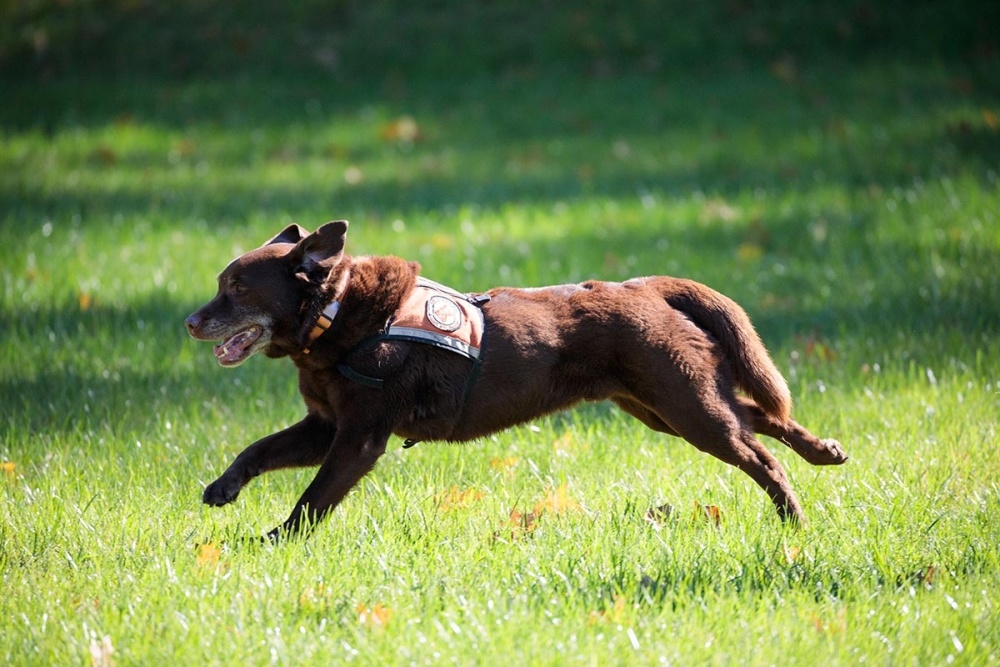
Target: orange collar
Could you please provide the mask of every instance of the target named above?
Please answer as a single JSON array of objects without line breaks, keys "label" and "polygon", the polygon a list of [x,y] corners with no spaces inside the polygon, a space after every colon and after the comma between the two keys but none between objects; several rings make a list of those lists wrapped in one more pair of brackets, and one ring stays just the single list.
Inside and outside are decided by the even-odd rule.
[{"label": "orange collar", "polygon": [[343,299],[348,291],[349,274],[349,270],[345,270],[342,275],[334,292],[334,297],[322,310],[308,335],[306,345],[302,353],[309,355],[311,347],[319,337],[329,329],[338,313]]}]

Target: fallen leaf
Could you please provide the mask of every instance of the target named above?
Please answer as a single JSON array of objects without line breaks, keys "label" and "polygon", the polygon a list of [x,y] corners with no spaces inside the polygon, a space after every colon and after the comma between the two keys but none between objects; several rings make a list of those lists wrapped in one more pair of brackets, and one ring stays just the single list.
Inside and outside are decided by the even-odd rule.
[{"label": "fallen leaf", "polygon": [[575,500],[569,497],[567,484],[564,483],[554,490],[549,489],[544,497],[535,504],[533,508],[533,514],[540,514],[544,512],[549,512],[558,514],[567,511],[577,511],[582,509],[582,506]]},{"label": "fallen leaf", "polygon": [[81,311],[88,311],[92,304],[92,298],[90,294],[86,292],[82,292],[78,294],[78,301],[79,307]]},{"label": "fallen leaf", "polygon": [[532,532],[537,526],[536,521],[538,517],[534,512],[524,513],[512,508],[505,523],[504,528],[493,533],[493,539],[497,540],[509,535],[511,541],[515,541],[520,538]]},{"label": "fallen leaf", "polygon": [[627,609],[625,599],[622,595],[616,593],[613,597],[613,603],[611,607],[590,612],[588,616],[588,624],[593,625],[600,623],[607,623],[620,624],[625,620],[624,617]]},{"label": "fallen leaf", "polygon": [[996,113],[989,109],[984,108],[982,111],[983,119],[984,123],[988,129],[993,130],[1000,128],[1000,123],[998,123],[998,117]]},{"label": "fallen leaf", "polygon": [[195,145],[193,141],[189,139],[182,139],[175,144],[174,149],[180,157],[189,157],[195,153]]},{"label": "fallen leaf", "polygon": [[838,356],[836,352],[831,345],[822,340],[817,336],[813,335],[808,337],[798,337],[798,341],[803,349],[804,356],[808,358],[815,358],[825,362],[835,361]]},{"label": "fallen leaf", "polygon": [[801,547],[790,547],[783,544],[781,548],[781,553],[788,565],[792,565],[797,559],[801,552]]},{"label": "fallen leaf", "polygon": [[421,135],[420,129],[416,121],[412,117],[404,115],[383,126],[379,131],[379,135],[382,140],[403,143],[412,143],[420,139]]},{"label": "fallen leaf", "polygon": [[671,516],[673,512],[673,506],[669,504],[665,504],[658,507],[652,508],[648,510],[644,517],[644,519],[655,527],[658,528],[662,527]]},{"label": "fallen leaf", "polygon": [[16,463],[11,461],[5,461],[0,464],[0,469],[4,472],[7,477],[12,478],[16,475]]},{"label": "fallen leaf", "polygon": [[568,454],[573,446],[573,437],[572,432],[568,431],[553,442],[553,449],[556,454]]},{"label": "fallen leaf", "polygon": [[721,509],[716,505],[703,505],[695,500],[694,507],[694,511],[692,516],[692,520],[707,520],[717,526],[721,525]]},{"label": "fallen leaf", "polygon": [[512,457],[499,457],[491,459],[490,463],[490,467],[494,470],[502,472],[509,476],[512,476],[515,468],[519,462],[519,457],[510,456]]},{"label": "fallen leaf", "polygon": [[843,634],[846,630],[846,609],[841,609],[836,617],[832,620],[827,620],[817,614],[812,614],[811,618],[816,631],[822,634]]},{"label": "fallen leaf", "polygon": [[113,165],[117,160],[117,155],[114,150],[106,146],[99,146],[94,152],[94,156],[101,162],[106,165]]},{"label": "fallen leaf", "polygon": [[207,543],[196,546],[196,562],[199,567],[207,567],[214,568],[218,563],[221,553],[221,549],[212,543]]},{"label": "fallen leaf", "polygon": [[324,583],[320,583],[313,587],[307,587],[300,596],[299,603],[300,607],[307,611],[314,611],[323,610],[329,607],[331,594]]},{"label": "fallen leaf", "polygon": [[373,628],[384,628],[387,624],[392,614],[392,610],[378,602],[372,609],[361,603],[354,607],[360,624],[366,627]]},{"label": "fallen leaf", "polygon": [[907,578],[911,585],[921,585],[928,589],[932,589],[937,573],[937,566],[930,564],[921,569],[912,572]]},{"label": "fallen leaf", "polygon": [[457,486],[453,486],[448,489],[435,495],[434,500],[439,509],[443,511],[469,507],[484,496],[483,492],[473,488],[465,489],[461,489]]}]

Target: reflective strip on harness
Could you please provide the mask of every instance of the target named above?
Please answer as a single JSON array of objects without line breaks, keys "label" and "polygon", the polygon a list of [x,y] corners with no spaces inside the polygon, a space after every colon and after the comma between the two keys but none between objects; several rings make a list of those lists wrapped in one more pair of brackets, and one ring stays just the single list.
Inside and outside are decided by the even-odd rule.
[{"label": "reflective strip on harness", "polygon": [[[428,344],[463,356],[473,361],[473,367],[466,387],[466,398],[478,374],[478,367],[481,362],[480,351],[484,335],[485,321],[481,306],[490,300],[489,295],[465,295],[432,281],[418,277],[416,285],[409,293],[385,331],[361,343],[356,349],[387,341],[404,341]],[[340,364],[337,369],[347,378],[370,387],[381,389],[382,380],[366,376],[355,371],[345,364]]]},{"label": "reflective strip on harness", "polygon": [[459,339],[422,329],[407,327],[391,326],[388,331],[381,339],[386,340],[405,340],[426,343],[467,356],[472,359],[478,359],[480,350]]}]

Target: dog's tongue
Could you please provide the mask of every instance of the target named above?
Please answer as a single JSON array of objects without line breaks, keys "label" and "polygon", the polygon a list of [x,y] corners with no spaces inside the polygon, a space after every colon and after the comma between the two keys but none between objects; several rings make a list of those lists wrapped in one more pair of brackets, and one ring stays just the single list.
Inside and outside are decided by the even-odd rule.
[{"label": "dog's tongue", "polygon": [[246,356],[247,348],[261,336],[262,329],[256,325],[229,338],[219,345],[214,346],[214,353],[221,365],[231,365],[242,361]]}]

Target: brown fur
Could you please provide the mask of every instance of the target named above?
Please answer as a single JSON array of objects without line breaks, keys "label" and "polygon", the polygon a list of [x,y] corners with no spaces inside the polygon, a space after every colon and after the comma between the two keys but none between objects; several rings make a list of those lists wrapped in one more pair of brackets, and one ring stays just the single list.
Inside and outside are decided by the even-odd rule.
[{"label": "brown fur", "polygon": [[[343,252],[347,223],[330,222],[312,234],[294,225],[265,245],[234,260],[221,275],[218,295],[185,321],[195,339],[231,339],[253,325],[263,332],[253,345],[218,351],[224,366],[241,362],[259,349],[271,357],[290,356],[299,371],[299,385],[308,413],[301,422],[250,445],[203,494],[206,504],[229,504],[253,477],[277,468],[319,465],[319,471],[285,522],[269,535],[297,531],[327,514],[376,463],[392,434],[422,440],[467,441],[587,400],[610,400],[654,430],[682,437],[700,449],[743,470],[767,492],[782,518],[804,518],[782,466],[753,434],[763,433],[784,443],[808,461],[817,465],[843,463],[847,457],[836,440],[819,440],[790,418],[790,393],[743,310],[730,299],[697,282],[666,277],[637,278],[620,284],[595,281],[535,289],[496,288],[483,308],[486,321],[482,369],[468,397],[465,393],[472,362],[456,354],[417,343],[394,341],[356,349],[357,344],[382,330],[414,284],[419,266],[395,257],[350,257]],[[347,270],[349,284],[332,327],[303,354],[305,337]],[[379,390],[348,379],[336,369],[343,362],[359,373],[385,380]]]}]

